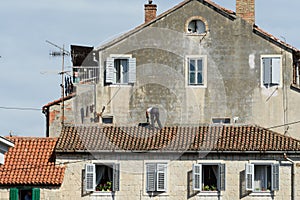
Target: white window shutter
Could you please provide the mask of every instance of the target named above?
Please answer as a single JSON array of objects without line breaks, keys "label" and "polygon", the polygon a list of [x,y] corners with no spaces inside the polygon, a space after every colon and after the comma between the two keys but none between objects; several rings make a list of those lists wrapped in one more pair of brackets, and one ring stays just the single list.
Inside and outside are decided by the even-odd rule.
[{"label": "white window shutter", "polygon": [[113,191],[119,191],[120,189],[120,164],[114,164],[113,167]]},{"label": "white window shutter", "polygon": [[264,58],[262,59],[263,65],[263,84],[267,85],[271,83],[271,58]]},{"label": "white window shutter", "polygon": [[94,191],[95,189],[96,173],[95,165],[93,164],[86,164],[85,167],[85,179],[86,191]]},{"label": "white window shutter", "polygon": [[162,191],[166,191],[167,189],[167,164],[157,164],[157,191],[162,192]]},{"label": "white window shutter", "polygon": [[280,70],[280,66],[281,62],[280,57],[274,57],[276,58],[272,58],[272,84],[280,84],[280,74],[281,76]]},{"label": "white window shutter", "polygon": [[245,176],[246,190],[249,191],[253,191],[254,189],[254,164],[246,164],[245,169]]},{"label": "white window shutter", "polygon": [[130,58],[129,61],[129,71],[128,76],[129,74],[128,79],[128,83],[135,83],[136,81],[136,58]]},{"label": "white window shutter", "polygon": [[225,178],[225,172],[226,174],[225,169],[225,164],[219,164],[219,173],[218,186],[218,190],[221,191],[225,191],[225,183],[226,185]]},{"label": "white window shutter", "polygon": [[156,188],[155,186],[156,184],[156,164],[154,163],[150,163],[146,165],[146,177],[147,181],[146,184],[146,188],[147,192],[154,192]]},{"label": "white window shutter", "polygon": [[272,191],[278,191],[279,189],[279,164],[273,164],[272,167],[272,184],[271,182],[272,188],[271,187]]},{"label": "white window shutter", "polygon": [[107,58],[106,63],[106,72],[105,70],[106,74],[105,72],[106,77],[105,82],[108,83],[115,83],[115,71],[114,62],[114,58]]},{"label": "white window shutter", "polygon": [[200,191],[202,190],[201,185],[202,187],[202,165],[200,164],[193,164],[192,174],[193,178],[193,190],[196,191]]}]

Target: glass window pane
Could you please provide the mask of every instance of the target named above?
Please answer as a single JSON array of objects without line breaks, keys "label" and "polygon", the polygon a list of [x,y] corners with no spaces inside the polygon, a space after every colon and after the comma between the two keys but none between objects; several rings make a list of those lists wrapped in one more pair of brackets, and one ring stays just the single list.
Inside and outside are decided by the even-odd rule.
[{"label": "glass window pane", "polygon": [[195,74],[193,71],[191,74],[190,72],[190,76],[189,83],[191,84],[195,84]]},{"label": "glass window pane", "polygon": [[195,60],[190,60],[190,71],[195,71]]},{"label": "glass window pane", "polygon": [[197,62],[197,68],[198,72],[202,72],[203,67],[202,60],[203,59],[198,59]]},{"label": "glass window pane", "polygon": [[202,74],[203,73],[198,72],[197,75],[197,82],[198,84],[202,84],[203,83]]}]

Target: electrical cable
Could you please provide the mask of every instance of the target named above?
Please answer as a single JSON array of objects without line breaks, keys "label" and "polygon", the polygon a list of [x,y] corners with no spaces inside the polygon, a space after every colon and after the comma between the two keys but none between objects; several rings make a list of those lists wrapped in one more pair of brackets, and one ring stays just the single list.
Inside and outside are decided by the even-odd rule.
[{"label": "electrical cable", "polygon": [[12,110],[16,110],[29,111],[42,111],[42,109],[35,108],[21,107],[14,107],[0,106],[0,109]]}]

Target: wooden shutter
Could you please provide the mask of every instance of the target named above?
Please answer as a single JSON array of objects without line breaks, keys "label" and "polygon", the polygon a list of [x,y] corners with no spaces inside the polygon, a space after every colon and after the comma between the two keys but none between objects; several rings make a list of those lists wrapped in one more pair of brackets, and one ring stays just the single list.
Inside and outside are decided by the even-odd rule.
[{"label": "wooden shutter", "polygon": [[271,176],[272,180],[271,182],[272,189],[271,187],[272,191],[278,191],[279,189],[279,164],[273,164],[272,167],[272,178]]},{"label": "wooden shutter", "polygon": [[9,199],[12,200],[19,200],[19,192],[17,188],[11,188],[10,190],[10,194]]},{"label": "wooden shutter", "polygon": [[202,187],[201,189],[202,181],[202,165],[200,164],[193,164],[192,174],[193,178],[193,190],[196,191],[201,191]]},{"label": "wooden shutter", "polygon": [[115,191],[119,191],[120,185],[120,164],[114,164],[113,167],[113,186],[112,190]]},{"label": "wooden shutter", "polygon": [[225,164],[219,164],[219,173],[218,186],[218,190],[221,191],[225,191],[225,183],[226,185],[225,178]]},{"label": "wooden shutter", "polygon": [[146,179],[147,177],[146,188],[147,192],[151,192],[155,191],[156,187],[155,188],[156,182],[156,165],[155,163],[151,163],[146,165]]},{"label": "wooden shutter", "polygon": [[167,189],[167,164],[157,164],[157,191],[166,191]]},{"label": "wooden shutter", "polygon": [[38,188],[33,188],[32,191],[32,200],[40,200],[40,189]]},{"label": "wooden shutter", "polygon": [[271,82],[271,60],[272,62],[271,58],[265,58],[261,59],[263,60],[263,84],[270,84]]},{"label": "wooden shutter", "polygon": [[254,187],[254,164],[246,164],[245,169],[245,174],[246,190],[249,191],[253,191]]},{"label": "wooden shutter", "polygon": [[106,63],[106,74],[105,72],[106,77],[105,82],[108,83],[113,83],[117,82],[115,80],[115,71],[114,62],[114,58],[107,58]]},{"label": "wooden shutter", "polygon": [[128,79],[128,83],[135,83],[136,81],[136,58],[130,58],[129,61],[129,71],[128,75],[129,75]]},{"label": "wooden shutter", "polygon": [[272,61],[272,84],[280,84],[280,74],[281,76],[280,70],[280,66],[281,62],[280,57],[276,57],[274,58],[270,58],[272,59],[271,63]]},{"label": "wooden shutter", "polygon": [[96,177],[96,171],[95,167],[96,168],[94,164],[86,164],[85,167],[85,179],[86,191],[94,191],[95,187]]}]

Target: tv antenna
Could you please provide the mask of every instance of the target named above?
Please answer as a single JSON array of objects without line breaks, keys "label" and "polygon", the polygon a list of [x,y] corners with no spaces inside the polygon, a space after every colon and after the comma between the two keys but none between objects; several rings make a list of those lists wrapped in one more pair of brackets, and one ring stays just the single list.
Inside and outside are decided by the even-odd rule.
[{"label": "tv antenna", "polygon": [[61,85],[61,94],[62,98],[61,111],[62,114],[61,121],[62,126],[64,126],[64,96],[65,98],[64,92],[65,94],[64,87],[64,76],[67,71],[64,71],[64,59],[65,61],[64,57],[70,55],[70,52],[65,49],[64,45],[61,47],[47,40],[46,41],[46,42],[55,47],[59,49],[61,51],[54,51],[49,54],[54,57],[61,56],[62,58],[62,69],[60,73],[59,71],[59,75],[61,75],[61,82],[62,80],[60,87]]}]

